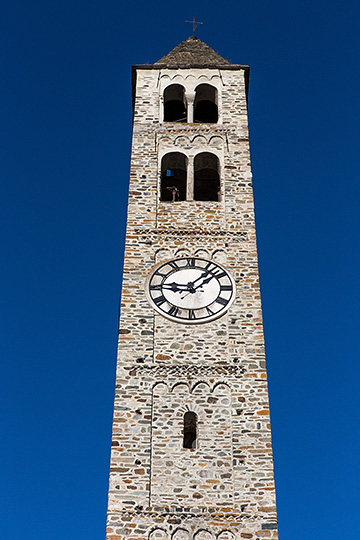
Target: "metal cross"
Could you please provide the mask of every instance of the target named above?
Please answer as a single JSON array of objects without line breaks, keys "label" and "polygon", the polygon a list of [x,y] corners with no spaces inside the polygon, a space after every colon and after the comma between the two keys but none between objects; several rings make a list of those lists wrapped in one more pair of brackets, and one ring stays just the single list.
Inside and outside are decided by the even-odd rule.
[{"label": "metal cross", "polygon": [[199,22],[195,20],[195,18],[194,16],[192,21],[187,21],[187,20],[184,22],[193,24],[193,36],[195,35],[195,31],[197,27],[199,24],[203,24],[203,22]]}]

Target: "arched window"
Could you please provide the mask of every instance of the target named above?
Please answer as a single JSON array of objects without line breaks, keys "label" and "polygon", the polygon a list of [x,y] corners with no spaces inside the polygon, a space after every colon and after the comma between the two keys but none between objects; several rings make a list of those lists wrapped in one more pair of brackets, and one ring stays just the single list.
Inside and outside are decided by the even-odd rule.
[{"label": "arched window", "polygon": [[186,200],[187,157],[185,155],[178,152],[174,152],[165,155],[162,159],[161,172],[161,201],[181,201]]},{"label": "arched window", "polygon": [[196,448],[197,434],[197,417],[196,413],[188,411],[184,414],[183,421],[183,448]]},{"label": "arched window", "polygon": [[219,161],[216,155],[205,152],[196,155],[194,162],[194,200],[203,201],[220,201],[220,188],[219,165]]},{"label": "arched window", "polygon": [[178,84],[174,84],[167,87],[164,92],[164,121],[177,122],[186,122],[187,118],[186,104],[185,97],[185,92],[184,87]]},{"label": "arched window", "polygon": [[200,84],[196,89],[195,99],[194,106],[194,122],[209,123],[218,123],[217,91],[216,88],[210,85],[206,84]]}]

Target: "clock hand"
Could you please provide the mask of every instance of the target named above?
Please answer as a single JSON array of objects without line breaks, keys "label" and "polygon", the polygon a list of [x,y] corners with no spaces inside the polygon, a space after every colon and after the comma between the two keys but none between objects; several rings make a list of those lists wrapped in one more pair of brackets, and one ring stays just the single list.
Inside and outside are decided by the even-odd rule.
[{"label": "clock hand", "polygon": [[[198,289],[202,287],[203,285],[208,283],[213,277],[211,274],[207,279],[206,277],[210,273],[206,271],[193,281],[186,284],[179,284],[174,282],[162,285],[162,289],[170,290],[173,292],[182,292],[189,291],[180,299],[184,299],[189,294],[193,293]],[[202,282],[195,286],[193,285],[198,281],[202,279]]]},{"label": "clock hand", "polygon": [[[184,296],[180,298],[183,299],[190,294],[193,294],[196,290],[200,288],[204,285],[210,282],[214,277],[215,276],[211,275],[207,278],[203,279],[203,281],[194,287],[195,286],[192,286],[188,293],[184,295]],[[192,285],[199,279],[199,278],[192,283]],[[205,275],[203,274],[199,277],[201,278]],[[209,273],[207,272],[204,274],[206,275]]]},{"label": "clock hand", "polygon": [[[183,292],[187,291],[192,292],[200,286],[203,284],[194,287],[194,283],[195,283],[200,279],[204,278],[208,273],[209,272],[204,272],[197,278],[192,282],[190,282],[187,284],[179,284],[174,282],[165,284],[162,285],[162,289],[165,289],[170,290],[174,292]],[[206,279],[204,283],[207,283]],[[212,279],[212,276],[209,278]]]},{"label": "clock hand", "polygon": [[193,289],[191,290],[185,294],[185,295],[181,297],[181,301],[182,300],[188,296],[190,294],[192,294],[196,291]]},{"label": "clock hand", "polygon": [[211,275],[209,277],[203,280],[200,284],[193,288],[195,289],[195,290],[200,287],[204,285],[205,284],[209,283],[214,277],[215,276]]},{"label": "clock hand", "polygon": [[202,274],[192,282],[192,286],[199,280],[205,277],[209,272],[206,271]]},{"label": "clock hand", "polygon": [[[174,282],[175,283],[166,284],[162,285],[162,289],[172,290],[174,292],[183,292],[188,289],[188,285],[178,284]],[[184,288],[181,288],[182,287]]]}]

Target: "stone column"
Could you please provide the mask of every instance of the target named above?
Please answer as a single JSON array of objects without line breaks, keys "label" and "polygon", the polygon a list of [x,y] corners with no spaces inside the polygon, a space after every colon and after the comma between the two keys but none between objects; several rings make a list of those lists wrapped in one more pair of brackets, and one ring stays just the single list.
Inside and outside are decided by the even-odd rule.
[{"label": "stone column", "polygon": [[193,123],[194,121],[194,109],[195,93],[186,93],[187,111],[187,122],[189,123]]},{"label": "stone column", "polygon": [[188,201],[192,201],[194,197],[194,157],[192,156],[188,156],[187,171],[187,183],[186,198]]}]

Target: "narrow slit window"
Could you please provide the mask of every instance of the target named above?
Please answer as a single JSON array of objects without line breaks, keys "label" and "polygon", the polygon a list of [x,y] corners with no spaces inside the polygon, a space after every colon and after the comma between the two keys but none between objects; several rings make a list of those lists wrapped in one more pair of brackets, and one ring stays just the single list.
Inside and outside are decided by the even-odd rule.
[{"label": "narrow slit window", "polygon": [[184,414],[183,423],[183,448],[188,448],[192,449],[196,448],[197,440],[197,417],[196,413],[188,411]]}]

